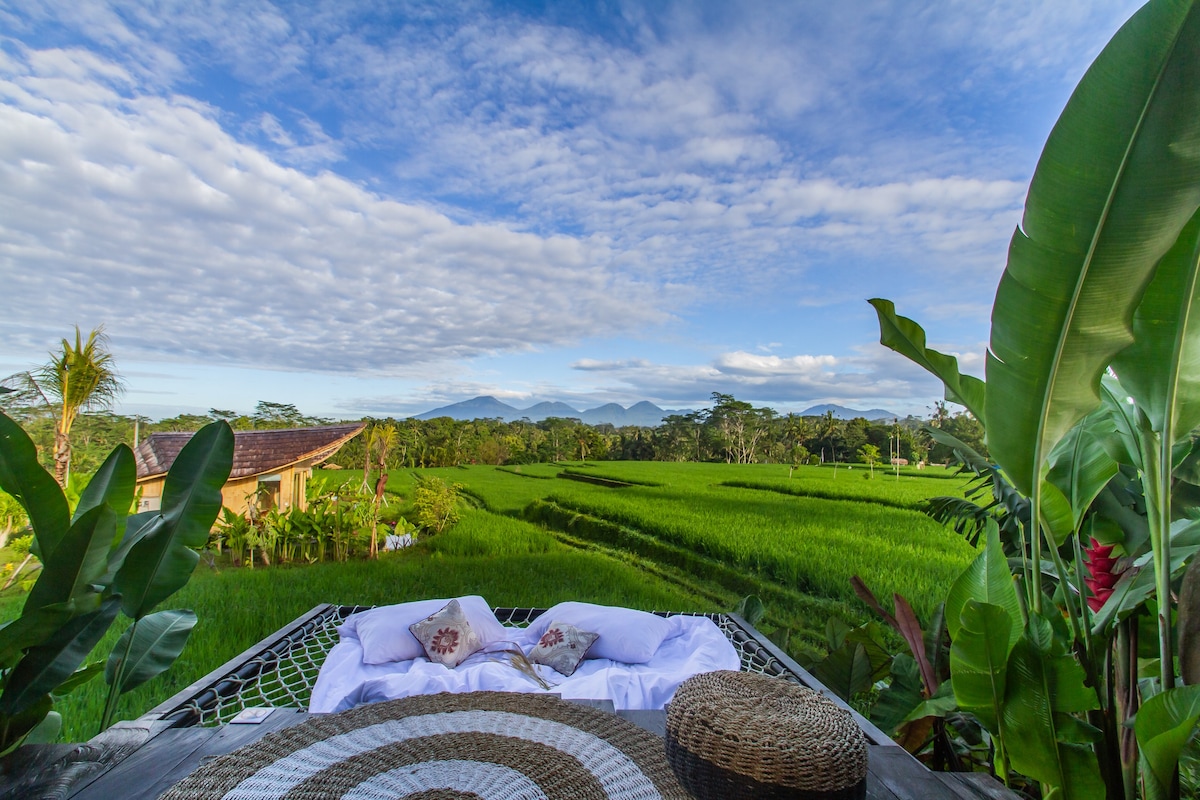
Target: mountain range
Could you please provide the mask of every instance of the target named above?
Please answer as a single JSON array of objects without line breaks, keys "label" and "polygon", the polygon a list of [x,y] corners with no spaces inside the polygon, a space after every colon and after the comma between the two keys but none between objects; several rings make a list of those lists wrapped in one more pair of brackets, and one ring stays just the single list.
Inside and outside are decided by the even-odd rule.
[{"label": "mountain range", "polygon": [[[612,402],[583,412],[561,402],[541,402],[524,409],[519,409],[490,396],[481,396],[469,400],[437,408],[415,416],[416,419],[426,420],[445,416],[457,420],[491,419],[498,418],[508,423],[525,418],[536,423],[550,417],[573,418],[589,425],[611,424],[617,427],[628,426],[654,427],[660,424],[666,416],[690,413],[690,410],[665,410],[647,401],[639,402],[627,408]],[[892,419],[899,416],[883,409],[860,411],[832,404],[814,406],[802,412],[800,416],[821,416],[831,410],[835,418],[842,419],[864,417],[870,420]]]}]

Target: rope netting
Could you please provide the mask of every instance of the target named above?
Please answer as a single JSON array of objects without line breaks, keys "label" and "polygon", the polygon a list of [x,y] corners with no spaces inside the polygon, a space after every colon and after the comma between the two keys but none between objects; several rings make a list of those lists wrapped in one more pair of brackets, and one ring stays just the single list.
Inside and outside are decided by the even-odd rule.
[{"label": "rope netting", "polygon": [[[186,690],[187,696],[173,698],[158,708],[166,707],[161,719],[175,720],[182,725],[212,726],[226,723],[248,707],[282,707],[307,708],[320,668],[329,652],[338,641],[337,627],[350,615],[369,607],[333,605],[303,617],[296,624],[249,651],[199,688]],[[742,671],[753,672],[803,683],[799,675],[776,657],[756,635],[728,614],[696,614],[689,612],[656,612],[665,617],[678,613],[711,618],[738,651]],[[496,617],[505,626],[522,628],[528,626],[545,609],[516,608],[496,608]]]}]

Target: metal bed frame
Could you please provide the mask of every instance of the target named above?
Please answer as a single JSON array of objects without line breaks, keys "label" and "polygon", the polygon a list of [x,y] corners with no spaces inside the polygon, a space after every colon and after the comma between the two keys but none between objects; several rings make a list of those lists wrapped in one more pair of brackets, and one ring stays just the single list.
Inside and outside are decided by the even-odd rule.
[{"label": "metal bed frame", "polygon": [[[307,709],[312,689],[326,656],[338,640],[337,627],[351,614],[367,610],[371,606],[321,604],[141,716],[138,723],[170,723],[172,727],[224,725],[248,707],[287,707]],[[728,613],[654,612],[664,617],[679,614],[704,616],[714,621],[737,650],[741,660],[741,670],[789,680],[820,692],[840,706],[849,709],[872,744],[893,745],[893,740],[841,700],[739,615]],[[494,608],[496,619],[506,626],[526,627],[546,609]]]}]

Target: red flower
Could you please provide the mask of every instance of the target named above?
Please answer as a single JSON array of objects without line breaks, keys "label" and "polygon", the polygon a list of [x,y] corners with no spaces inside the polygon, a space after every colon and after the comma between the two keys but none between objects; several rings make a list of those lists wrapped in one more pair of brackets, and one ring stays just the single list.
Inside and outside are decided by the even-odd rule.
[{"label": "red flower", "polygon": [[562,631],[556,628],[552,628],[547,630],[539,641],[539,646],[543,648],[549,648],[562,642],[564,638]]},{"label": "red flower", "polygon": [[459,634],[458,630],[451,628],[439,629],[431,642],[431,646],[432,650],[440,655],[445,655],[454,652],[458,646]]},{"label": "red flower", "polygon": [[1085,577],[1085,582],[1092,594],[1086,600],[1093,612],[1097,612],[1111,595],[1114,587],[1120,576],[1114,569],[1118,559],[1110,557],[1115,545],[1102,545],[1094,538],[1090,538],[1089,544],[1084,550],[1089,577]]}]

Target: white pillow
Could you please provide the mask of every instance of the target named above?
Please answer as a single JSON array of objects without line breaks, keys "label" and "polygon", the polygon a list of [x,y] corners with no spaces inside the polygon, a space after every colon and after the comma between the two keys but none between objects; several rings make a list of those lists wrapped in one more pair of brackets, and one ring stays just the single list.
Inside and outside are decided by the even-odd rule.
[{"label": "white pillow", "polygon": [[535,620],[526,631],[526,642],[537,643],[553,622],[564,622],[583,630],[598,633],[599,637],[587,652],[587,658],[602,658],[630,664],[642,664],[650,660],[670,631],[670,625],[666,619],[650,613],[621,607],[614,607],[578,602],[565,602],[553,606]]},{"label": "white pillow", "polygon": [[[363,651],[363,663],[371,665],[410,660],[426,655],[423,646],[411,632],[408,627],[425,619],[446,606],[450,599],[432,599],[380,607],[353,615],[342,624],[343,636],[348,630],[359,638]],[[469,624],[478,635],[483,645],[511,639],[513,632],[503,627],[497,620],[491,608],[482,597],[477,595],[457,598]]]}]

